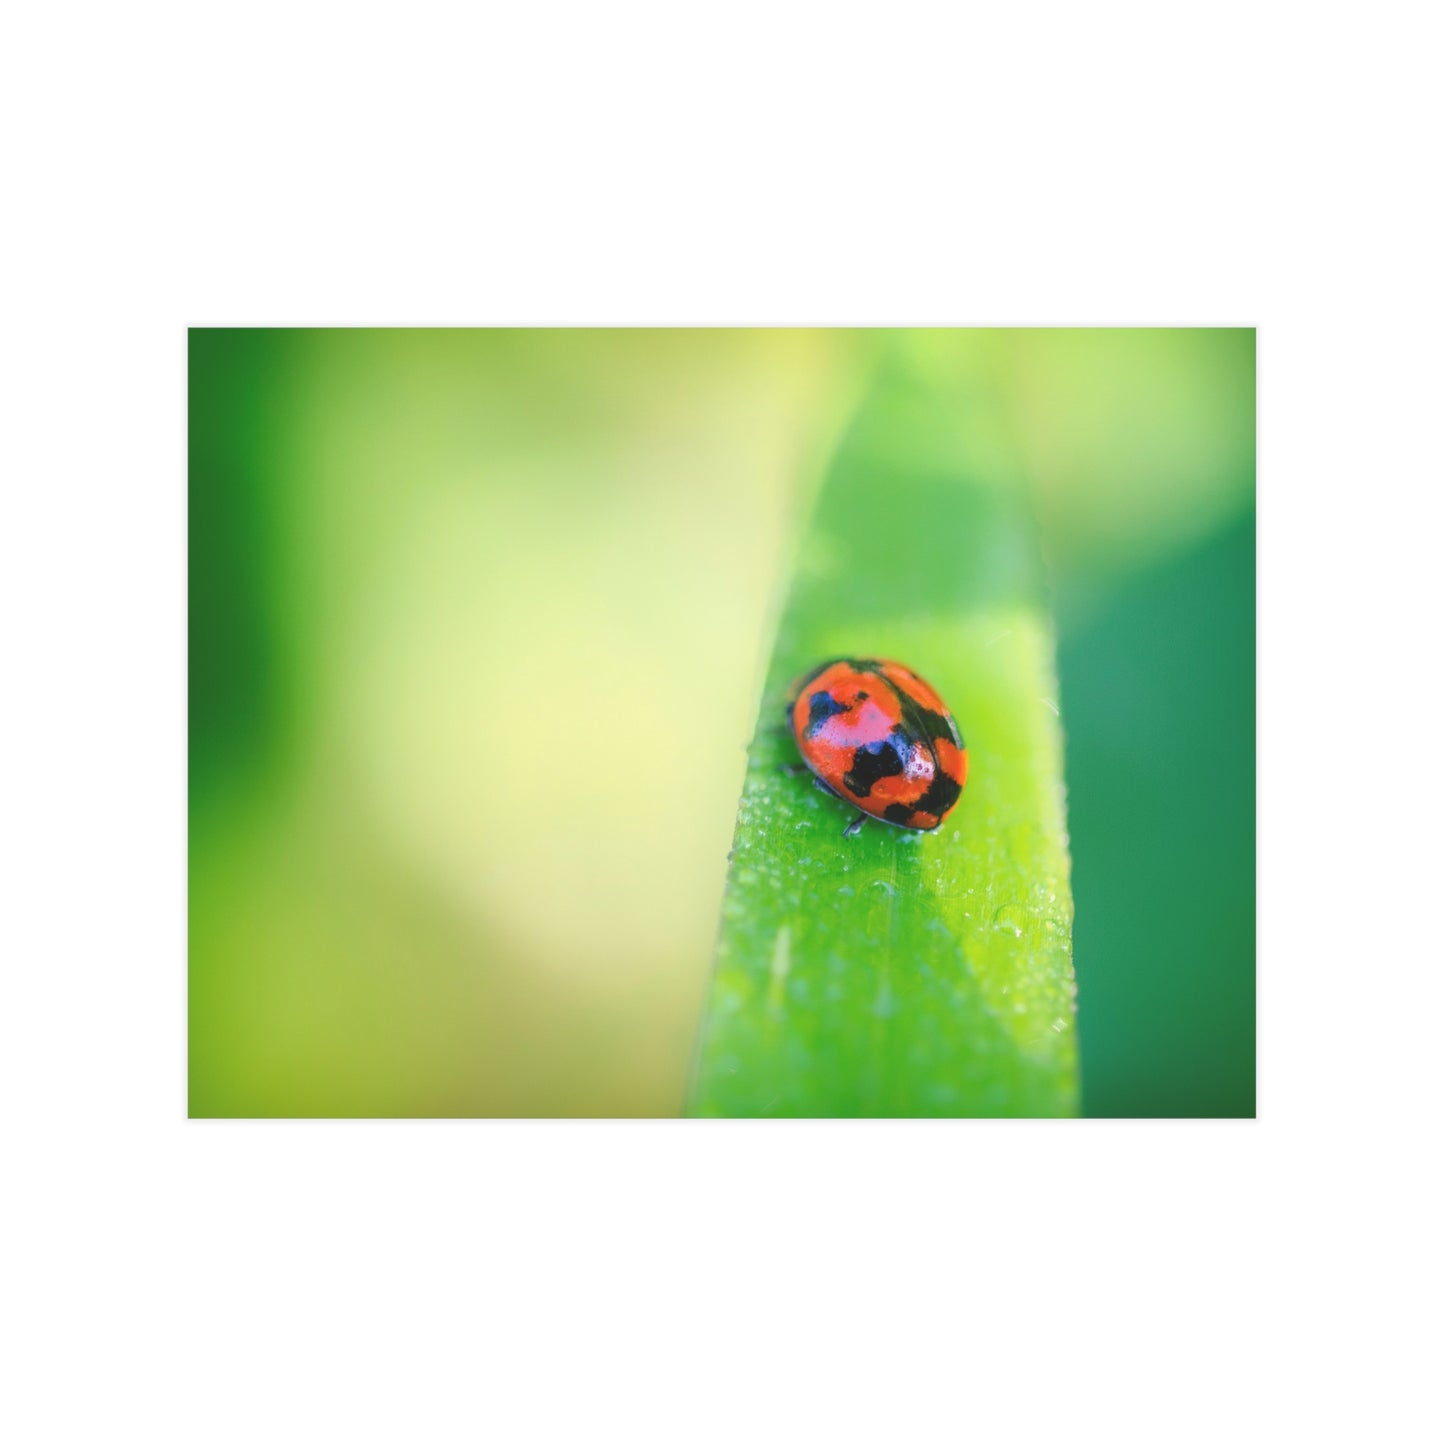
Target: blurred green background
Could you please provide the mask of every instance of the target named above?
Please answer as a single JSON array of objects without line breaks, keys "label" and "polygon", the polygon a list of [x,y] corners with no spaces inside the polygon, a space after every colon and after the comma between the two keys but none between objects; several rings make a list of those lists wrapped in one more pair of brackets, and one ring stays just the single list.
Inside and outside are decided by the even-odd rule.
[{"label": "blurred green background", "polygon": [[[192,1115],[677,1115],[703,1004],[743,761],[795,533],[885,335],[862,331],[194,330],[190,336],[190,1111]],[[1254,1114],[1254,332],[1245,330],[934,331],[926,350],[960,374],[991,378],[1031,481],[1056,596],[1076,910],[1075,942],[1085,1112],[1102,1116]]]}]

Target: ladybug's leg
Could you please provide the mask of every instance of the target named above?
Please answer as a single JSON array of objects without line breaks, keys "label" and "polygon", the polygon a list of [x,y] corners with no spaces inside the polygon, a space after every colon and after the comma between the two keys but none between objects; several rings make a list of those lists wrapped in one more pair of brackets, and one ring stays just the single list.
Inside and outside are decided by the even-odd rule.
[{"label": "ladybug's leg", "polygon": [[860,811],[855,818],[848,824],[843,833],[843,838],[848,838],[853,836],[860,830],[867,820],[867,815]]}]

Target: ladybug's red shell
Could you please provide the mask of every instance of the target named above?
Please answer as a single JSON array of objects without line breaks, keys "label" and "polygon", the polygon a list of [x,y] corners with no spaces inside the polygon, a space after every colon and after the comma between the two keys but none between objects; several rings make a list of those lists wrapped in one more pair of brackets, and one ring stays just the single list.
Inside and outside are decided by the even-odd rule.
[{"label": "ladybug's red shell", "polygon": [[958,800],[967,777],[967,753],[957,725],[939,695],[916,674],[896,662],[872,659],[835,659],[816,668],[797,683],[789,704],[789,719],[800,753],[807,766],[830,790],[872,818],[921,831],[936,829]]}]

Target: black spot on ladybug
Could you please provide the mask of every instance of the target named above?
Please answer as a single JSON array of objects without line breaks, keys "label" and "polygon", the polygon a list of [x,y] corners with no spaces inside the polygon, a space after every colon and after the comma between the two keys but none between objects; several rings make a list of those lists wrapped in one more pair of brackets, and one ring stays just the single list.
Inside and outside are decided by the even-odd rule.
[{"label": "black spot on ladybug", "polygon": [[820,689],[809,698],[809,720],[805,730],[806,735],[812,737],[830,717],[849,711],[849,705],[838,701],[825,689]]},{"label": "black spot on ladybug", "polygon": [[887,821],[897,824],[907,825],[914,811],[910,806],[900,803],[891,803],[884,809],[883,818]]},{"label": "black spot on ladybug", "polygon": [[946,813],[955,805],[961,793],[961,787],[955,780],[945,774],[942,770],[938,770],[926,792],[919,798],[913,806],[915,810],[932,814],[941,818]]},{"label": "black spot on ladybug", "polygon": [[844,785],[858,798],[866,797],[879,779],[902,774],[904,770],[904,756],[908,749],[907,738],[896,729],[882,740],[861,746],[855,750],[851,767],[843,776]]},{"label": "black spot on ladybug", "polygon": [[958,729],[952,718],[924,707],[900,692],[899,697],[903,707],[904,715],[910,726],[921,737],[931,740],[941,738],[950,740],[961,749],[963,742]]}]

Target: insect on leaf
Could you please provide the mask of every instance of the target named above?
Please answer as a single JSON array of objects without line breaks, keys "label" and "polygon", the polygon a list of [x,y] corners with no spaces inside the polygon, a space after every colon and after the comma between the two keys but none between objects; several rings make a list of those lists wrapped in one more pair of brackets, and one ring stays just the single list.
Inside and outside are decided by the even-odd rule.
[{"label": "insect on leaf", "polygon": [[[694,1070],[688,1111],[701,1116],[1058,1116],[1078,1113],[1071,901],[1054,647],[1035,532],[1020,474],[984,378],[955,370],[945,379],[916,349],[885,359],[826,475],[779,624],[740,801],[711,988]],[[919,833],[870,820],[854,838],[843,833],[855,810],[783,770],[800,756],[784,717],[789,684],[828,658],[894,658],[921,674],[946,700],[968,745],[969,777],[960,801],[935,832]]]}]

